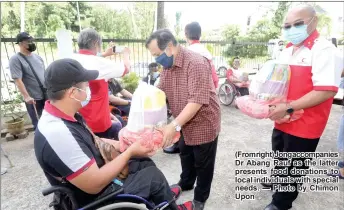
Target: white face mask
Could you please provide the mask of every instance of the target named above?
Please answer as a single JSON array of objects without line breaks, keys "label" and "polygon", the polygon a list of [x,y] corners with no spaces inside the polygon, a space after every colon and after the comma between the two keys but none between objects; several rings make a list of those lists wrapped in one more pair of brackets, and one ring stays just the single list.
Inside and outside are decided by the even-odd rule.
[{"label": "white face mask", "polygon": [[77,89],[86,93],[87,96],[85,100],[84,101],[78,100],[80,99],[72,98],[75,100],[80,102],[83,108],[84,107],[89,103],[89,102],[91,98],[91,91],[89,87],[87,87],[86,90],[81,90],[83,89],[77,88]]}]

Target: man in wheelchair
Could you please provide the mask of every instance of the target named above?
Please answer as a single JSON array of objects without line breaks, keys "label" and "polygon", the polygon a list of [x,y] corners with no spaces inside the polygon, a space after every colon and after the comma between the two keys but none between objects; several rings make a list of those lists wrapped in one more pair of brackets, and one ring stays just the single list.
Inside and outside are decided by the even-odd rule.
[{"label": "man in wheelchair", "polygon": [[226,76],[229,82],[233,84],[238,92],[239,92],[241,96],[248,95],[249,93],[249,92],[248,88],[250,83],[249,82],[248,74],[244,72],[239,69],[240,65],[240,58],[238,57],[234,57],[232,63],[232,68],[228,69],[227,74],[227,76]]},{"label": "man in wheelchair", "polygon": [[181,205],[176,205],[173,199],[180,195],[181,190],[177,187],[169,187],[168,183],[162,172],[156,167],[153,161],[148,158],[142,158],[148,156],[151,151],[137,142],[133,144],[124,152],[105,164],[104,160],[101,153],[95,144],[99,139],[112,145],[118,151],[119,147],[118,141],[97,138],[94,134],[86,125],[82,117],[78,114],[78,110],[87,105],[90,99],[91,95],[88,85],[88,81],[97,79],[99,71],[85,70],[78,61],[70,59],[60,59],[50,64],[46,71],[45,78],[45,82],[49,101],[47,101],[41,118],[36,129],[34,141],[35,155],[49,182],[53,186],[63,186],[68,188],[72,191],[79,206],[83,206],[95,201],[99,198],[119,189],[122,188],[125,194],[130,194],[139,196],[156,204],[159,204],[165,201],[172,201],[167,209],[184,210],[193,209],[191,201]]}]

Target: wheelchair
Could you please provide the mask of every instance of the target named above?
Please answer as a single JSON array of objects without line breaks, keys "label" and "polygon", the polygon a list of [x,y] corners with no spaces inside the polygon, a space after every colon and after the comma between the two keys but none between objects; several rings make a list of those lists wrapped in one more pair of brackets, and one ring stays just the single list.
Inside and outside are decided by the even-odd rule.
[{"label": "wheelchair", "polygon": [[220,103],[227,106],[231,105],[234,101],[236,97],[240,97],[241,96],[239,91],[237,89],[234,84],[232,84],[227,78],[226,81],[220,86],[218,95]]},{"label": "wheelchair", "polygon": [[48,206],[54,208],[54,210],[162,210],[169,206],[174,200],[163,202],[158,205],[154,205],[154,204],[141,197],[135,195],[127,194],[123,194],[123,187],[117,190],[101,197],[83,207],[79,206],[75,198],[74,194],[72,190],[66,187],[62,186],[52,186],[47,188],[42,191],[43,197],[54,193],[55,196],[59,194],[59,198],[54,199],[54,201]]}]

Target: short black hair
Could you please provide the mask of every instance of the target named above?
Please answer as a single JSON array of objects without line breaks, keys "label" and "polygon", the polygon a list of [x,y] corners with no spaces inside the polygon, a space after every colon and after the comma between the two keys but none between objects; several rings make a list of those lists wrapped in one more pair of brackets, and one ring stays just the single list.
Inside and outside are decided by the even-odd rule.
[{"label": "short black hair", "polygon": [[148,67],[150,69],[157,67],[158,67],[158,64],[155,62],[153,62],[149,64]]},{"label": "short black hair", "polygon": [[199,23],[197,22],[193,22],[188,24],[185,26],[185,33],[186,37],[190,40],[200,40],[201,34],[201,27]]},{"label": "short black hair", "polygon": [[158,48],[161,50],[165,50],[167,47],[168,43],[173,42],[171,43],[175,46],[177,46],[178,43],[171,31],[167,29],[161,29],[152,33],[148,39],[147,38],[146,43],[145,45],[147,49],[148,47],[148,46],[151,42],[151,41],[156,39],[157,40]]},{"label": "short black hair", "polygon": [[64,97],[66,90],[61,90],[59,91],[54,92],[52,91],[47,91],[47,96],[49,100],[54,102],[55,101],[61,100]]},{"label": "short black hair", "polygon": [[[47,97],[49,100],[55,102],[53,101],[57,101],[63,99],[64,96],[67,90],[68,89],[63,89],[65,90],[53,91],[47,91]],[[82,83],[78,83],[78,84],[72,86],[75,87],[80,88],[80,84]]]}]

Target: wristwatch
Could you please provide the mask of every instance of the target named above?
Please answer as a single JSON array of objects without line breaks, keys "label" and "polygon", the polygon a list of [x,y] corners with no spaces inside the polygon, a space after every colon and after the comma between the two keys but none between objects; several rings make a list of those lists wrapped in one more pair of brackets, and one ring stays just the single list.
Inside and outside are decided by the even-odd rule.
[{"label": "wristwatch", "polygon": [[173,119],[172,124],[175,128],[176,132],[180,132],[181,130],[181,126],[174,120]]},{"label": "wristwatch", "polygon": [[294,110],[290,104],[287,104],[287,108],[286,112],[290,115],[291,114],[295,111]]}]

